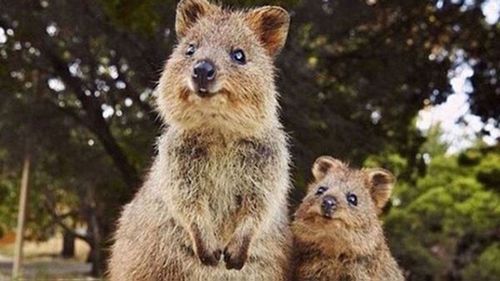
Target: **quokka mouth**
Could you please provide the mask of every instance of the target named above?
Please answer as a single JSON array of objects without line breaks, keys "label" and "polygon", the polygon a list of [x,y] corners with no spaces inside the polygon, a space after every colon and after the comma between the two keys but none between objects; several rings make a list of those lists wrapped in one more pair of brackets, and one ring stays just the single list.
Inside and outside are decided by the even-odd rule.
[{"label": "quokka mouth", "polygon": [[216,90],[203,88],[196,89],[192,89],[188,86],[186,87],[182,87],[180,91],[180,95],[179,96],[184,100],[188,100],[190,96],[196,96],[202,99],[207,99],[207,100],[214,97],[218,95],[224,95],[229,96],[229,92],[228,91],[224,89],[220,89]]},{"label": "quokka mouth", "polygon": [[329,220],[333,220],[334,218],[333,219],[332,214],[325,213],[320,216],[323,218]]},{"label": "quokka mouth", "polygon": [[343,226],[347,226],[347,225],[344,219],[339,216],[337,216],[334,214],[322,214],[317,216],[321,217],[320,218],[320,219],[329,223],[339,223],[343,225]]}]

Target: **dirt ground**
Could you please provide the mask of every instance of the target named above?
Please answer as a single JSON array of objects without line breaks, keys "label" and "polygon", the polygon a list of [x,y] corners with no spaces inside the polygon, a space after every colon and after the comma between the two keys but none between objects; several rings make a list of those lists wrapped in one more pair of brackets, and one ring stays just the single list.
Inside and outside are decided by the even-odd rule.
[{"label": "dirt ground", "polygon": [[[22,276],[19,280],[38,280],[43,281],[54,280],[97,280],[87,276],[90,271],[90,264],[86,263],[85,260],[89,250],[88,246],[82,241],[76,240],[75,249],[75,258],[71,259],[63,259],[58,257],[62,246],[62,237],[57,236],[43,243],[25,242],[24,253],[24,259],[22,269]],[[13,257],[13,250],[14,246],[12,237],[4,237],[0,243],[0,281],[4,281],[11,280],[11,276]]]}]

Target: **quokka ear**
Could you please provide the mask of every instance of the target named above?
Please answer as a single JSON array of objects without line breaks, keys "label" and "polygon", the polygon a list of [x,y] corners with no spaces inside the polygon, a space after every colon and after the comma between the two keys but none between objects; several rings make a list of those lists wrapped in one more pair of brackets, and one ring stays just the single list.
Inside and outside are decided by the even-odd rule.
[{"label": "quokka ear", "polygon": [[312,168],[312,173],[314,177],[317,181],[323,179],[327,173],[328,173],[335,170],[340,169],[345,167],[345,164],[339,160],[336,159],[330,156],[319,156],[315,161]]},{"label": "quokka ear", "polygon": [[201,18],[217,10],[218,10],[218,6],[211,4],[206,0],[181,0],[177,5],[175,26],[177,37],[180,38],[184,37],[189,29]]},{"label": "quokka ear", "polygon": [[392,173],[386,170],[379,168],[369,169],[365,170],[367,182],[371,197],[374,202],[376,207],[380,210],[385,206],[389,199],[391,195],[392,190],[395,183],[395,178]]},{"label": "quokka ear", "polygon": [[285,44],[288,32],[290,21],[290,17],[287,11],[280,7],[274,6],[265,6],[249,11],[246,16],[246,19],[252,29],[257,35],[260,41],[266,49],[269,55],[273,57],[278,54]]}]

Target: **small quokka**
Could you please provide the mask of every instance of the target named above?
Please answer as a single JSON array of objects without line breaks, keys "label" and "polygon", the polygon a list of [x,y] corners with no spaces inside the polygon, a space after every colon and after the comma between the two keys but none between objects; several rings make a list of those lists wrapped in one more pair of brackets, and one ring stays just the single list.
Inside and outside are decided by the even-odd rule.
[{"label": "small quokka", "polygon": [[280,7],[268,6],[241,11],[227,10],[203,0],[181,0],[177,6],[175,26],[178,44],[167,62],[157,88],[157,107],[167,127],[159,140],[158,153],[146,181],[131,203],[126,205],[119,221],[109,263],[109,278],[113,281],[247,280],[251,281],[286,280],[289,271],[291,235],[287,213],[287,200],[289,189],[289,155],[286,135],[278,118],[278,94],[275,87],[273,61],[285,43],[289,25],[289,14]]},{"label": "small quokka", "polygon": [[340,161],[328,156],[321,156],[315,162],[312,169],[314,180],[310,185],[308,193],[296,212],[292,228],[294,239],[294,257],[293,265],[295,269],[294,280],[301,281],[396,281],[405,280],[386,243],[378,216],[390,197],[395,179],[391,173],[382,169],[368,169],[358,170],[352,169]]}]

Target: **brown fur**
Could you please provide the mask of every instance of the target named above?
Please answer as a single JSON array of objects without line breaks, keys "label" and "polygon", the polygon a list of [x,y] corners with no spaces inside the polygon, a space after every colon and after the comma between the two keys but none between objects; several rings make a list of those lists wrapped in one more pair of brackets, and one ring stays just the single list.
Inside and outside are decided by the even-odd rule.
[{"label": "brown fur", "polygon": [[[295,280],[300,281],[396,281],[405,280],[397,264],[391,255],[385,240],[380,222],[377,215],[388,200],[394,183],[394,178],[389,172],[382,169],[357,170],[351,169],[340,161],[328,156],[321,156],[315,163],[312,171],[315,178],[309,187],[309,191],[296,213],[292,228],[294,239],[294,254]],[[337,201],[336,207],[330,216],[326,216],[321,206],[325,196],[333,196]],[[357,196],[357,205],[349,204],[346,198],[349,193]],[[326,191],[322,194],[317,193],[319,187],[327,187]]]},{"label": "brown fur", "polygon": [[[284,44],[289,21],[287,13],[281,8],[265,7],[247,11],[233,11],[225,10],[204,0],[182,0],[177,7],[176,31],[180,41],[167,63],[157,89],[158,110],[168,127],[158,142],[159,154],[144,185],[131,203],[126,206],[120,219],[109,265],[109,276],[112,281],[182,280],[285,280],[288,270],[291,235],[288,227],[287,210],[287,196],[289,188],[288,169],[289,155],[286,136],[278,119],[277,93],[275,89],[273,58]],[[209,89],[210,97],[200,97],[194,93],[191,76],[194,64],[201,59],[210,59],[215,65],[218,74]],[[237,65],[228,55],[236,48],[244,50],[247,60],[246,65]],[[189,44],[197,46],[193,56],[185,55]]]}]

